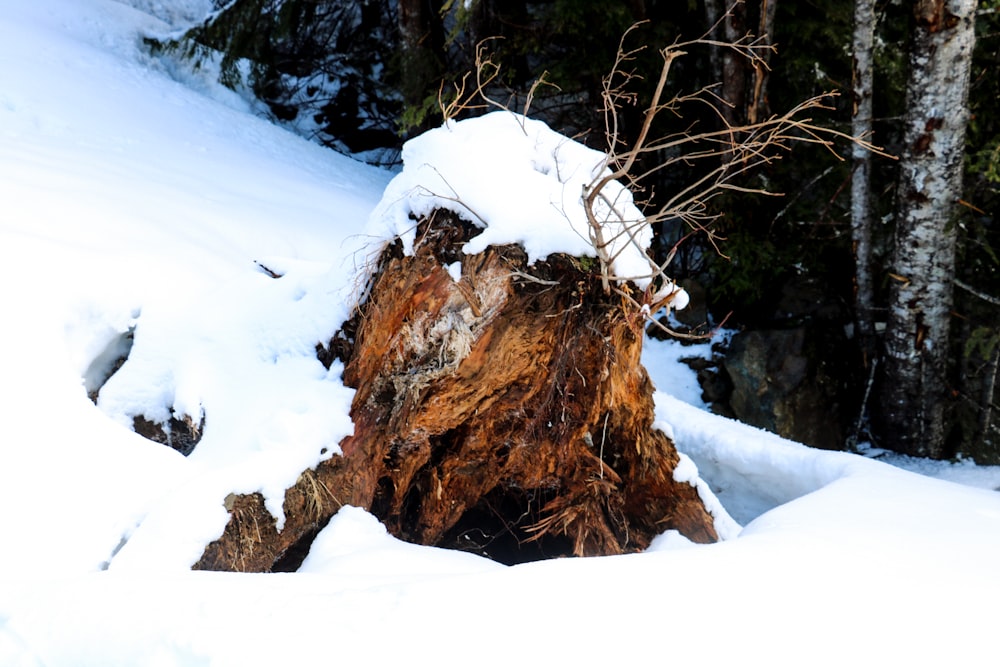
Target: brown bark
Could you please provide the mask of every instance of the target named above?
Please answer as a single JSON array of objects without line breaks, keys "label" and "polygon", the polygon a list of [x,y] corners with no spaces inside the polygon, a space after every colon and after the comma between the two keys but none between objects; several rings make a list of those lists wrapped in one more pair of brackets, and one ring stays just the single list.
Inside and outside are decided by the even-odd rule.
[{"label": "brown bark", "polygon": [[[771,115],[768,87],[770,71],[771,51],[764,51],[760,54],[762,61],[754,63],[753,93],[751,102],[748,106],[747,117],[749,123],[757,123]],[[761,0],[759,4],[759,13],[758,34],[765,43],[770,46],[774,45],[774,35],[777,0]]]},{"label": "brown bark", "polygon": [[770,51],[763,49],[757,51],[758,59],[750,60],[736,49],[724,47],[723,43],[735,44],[747,38],[755,17],[759,45],[773,45],[777,0],[760,0],[749,4],[744,0],[706,0],[704,7],[709,30],[705,37],[720,42],[712,46],[709,53],[710,67],[714,81],[719,83],[720,113],[728,127],[756,123],[771,115],[768,91]]},{"label": "brown bark", "polygon": [[[745,124],[747,120],[747,101],[748,63],[744,57],[732,49],[724,49],[721,56],[722,66],[722,85],[720,93],[725,104],[720,108],[727,125],[731,127]],[[730,8],[722,26],[725,42],[734,43],[746,36],[746,6],[742,0],[737,0]]]},{"label": "brown bark", "polygon": [[[604,296],[598,273],[585,270],[576,258],[557,255],[529,267],[521,247],[492,247],[480,255],[466,256],[459,249],[475,230],[451,216],[438,213],[432,223],[421,221],[414,256],[403,256],[397,244],[384,251],[368,296],[354,320],[356,332],[337,338],[346,358],[345,382],[357,390],[351,410],[356,432],[341,443],[342,454],[307,472],[286,496],[286,524],[280,533],[269,527],[260,540],[253,539],[260,525],[269,521],[260,499],[239,499],[225,535],[208,547],[197,568],[266,570],[315,531],[343,503],[366,508],[380,518],[394,535],[419,544],[466,547],[511,562],[546,556],[616,554],[644,549],[658,533],[674,528],[698,543],[717,540],[712,520],[693,486],[672,479],[679,455],[665,434],[653,428],[652,384],[640,363],[642,319],[631,315],[618,296]],[[503,556],[486,543],[502,538],[529,553]],[[462,280],[455,282],[444,265],[462,261]],[[257,522],[254,531],[247,531],[248,516]]]}]

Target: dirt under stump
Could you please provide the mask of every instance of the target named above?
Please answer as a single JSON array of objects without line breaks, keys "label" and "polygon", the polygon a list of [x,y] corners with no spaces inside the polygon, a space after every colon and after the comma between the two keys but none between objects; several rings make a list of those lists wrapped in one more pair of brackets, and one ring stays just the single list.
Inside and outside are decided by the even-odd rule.
[{"label": "dirt under stump", "polygon": [[[693,486],[672,478],[679,456],[666,434],[653,428],[653,387],[640,361],[643,321],[620,296],[603,294],[599,276],[574,257],[555,255],[528,267],[526,253],[518,246],[492,247],[478,255],[463,255],[460,247],[478,231],[452,214],[439,212],[419,224],[413,256],[405,256],[398,241],[383,250],[366,299],[352,319],[319,353],[326,364],[336,357],[345,361],[344,382],[357,390],[351,409],[355,432],[340,443],[342,452],[302,475],[285,496],[286,525],[278,532],[259,495],[238,497],[224,535],[207,547],[196,568],[256,571],[288,568],[286,555],[300,552],[343,503],[366,508],[379,518],[393,535],[415,543],[462,548],[511,563],[565,555],[607,555],[643,550],[657,534],[673,528],[697,543],[717,540],[713,522]],[[456,282],[447,268],[461,261],[461,279]]]}]

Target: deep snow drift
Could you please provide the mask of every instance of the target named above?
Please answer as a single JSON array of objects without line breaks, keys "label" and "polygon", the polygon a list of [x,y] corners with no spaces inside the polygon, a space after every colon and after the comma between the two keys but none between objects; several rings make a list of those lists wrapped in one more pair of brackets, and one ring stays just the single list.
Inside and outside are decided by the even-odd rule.
[{"label": "deep snow drift", "polygon": [[[0,261],[7,283],[1,291],[0,488],[4,538],[0,558],[0,665],[67,666],[332,664],[341,662],[470,664],[740,663],[789,665],[996,664],[995,607],[1000,591],[1000,493],[925,477],[855,455],[817,451],[706,413],[688,372],[673,361],[679,348],[651,343],[645,358],[658,386],[658,416],[733,518],[732,540],[698,547],[667,533],[645,554],[504,567],[473,555],[402,544],[360,509],[345,508],[321,534],[299,573],[284,575],[232,575],[187,570],[228,519],[222,503],[227,493],[262,490],[277,515],[282,491],[302,470],[336,451],[336,443],[351,427],[338,367],[325,371],[313,351],[346,314],[366,260],[382,240],[365,226],[392,176],[315,146],[251,115],[239,97],[199,75],[153,60],[141,49],[141,33],[167,31],[208,11],[208,0],[40,0],[5,4],[0,22]],[[205,417],[204,438],[189,458],[142,438],[127,428],[134,416],[171,416]],[[996,470],[920,463],[927,472],[993,487],[1000,485]],[[98,407],[86,396],[102,375],[99,359],[125,348],[132,336],[130,359],[103,389]],[[541,253],[553,237],[505,227],[501,211],[484,243],[512,234]],[[472,133],[487,158],[496,133]],[[439,157],[449,150],[443,141],[423,148]],[[521,188],[514,173],[505,188]]]}]

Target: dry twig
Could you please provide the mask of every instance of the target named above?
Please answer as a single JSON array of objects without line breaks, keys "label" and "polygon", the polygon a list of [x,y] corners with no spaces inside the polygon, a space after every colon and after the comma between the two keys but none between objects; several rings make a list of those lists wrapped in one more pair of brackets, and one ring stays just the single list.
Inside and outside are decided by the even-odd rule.
[{"label": "dry twig", "polygon": [[[604,78],[603,93],[607,155],[604,170],[585,188],[584,199],[591,244],[600,262],[604,292],[610,292],[612,283],[639,279],[652,282],[657,288],[648,291],[658,295],[673,284],[665,272],[675,253],[671,252],[661,265],[649,258],[649,272],[641,276],[616,275],[613,262],[630,245],[636,245],[645,227],[669,220],[681,220],[694,232],[703,233],[719,253],[718,236],[712,225],[721,215],[710,207],[711,200],[723,193],[732,191],[768,195],[776,195],[764,188],[745,185],[744,177],[754,170],[780,159],[795,144],[807,143],[823,146],[839,159],[843,159],[833,148],[840,141],[852,142],[884,156],[884,152],[861,137],[856,137],[815,123],[809,113],[828,109],[833,92],[806,100],[783,114],[743,125],[731,125],[719,111],[721,100],[711,87],[667,98],[665,93],[672,66],[692,48],[703,46],[726,48],[749,60],[754,67],[768,68],[765,56],[775,49],[764,40],[748,35],[732,44],[704,38],[673,44],[661,50],[662,64],[652,97],[645,107],[642,124],[634,140],[628,143],[622,136],[621,112],[626,105],[634,105],[638,98],[628,85],[639,77],[630,67],[641,49],[628,50],[624,43],[638,24],[623,35],[612,71]],[[689,171],[696,166],[702,167],[697,176],[638,219],[626,219],[605,194],[605,187],[615,180],[626,185],[632,192],[639,192],[652,175],[679,168]],[[664,112],[680,117],[682,107],[694,105],[709,109],[722,125],[721,129],[697,132],[698,122],[679,132],[656,136],[653,121]],[[632,301],[645,310],[654,304]],[[663,159],[650,160],[654,155]]]}]

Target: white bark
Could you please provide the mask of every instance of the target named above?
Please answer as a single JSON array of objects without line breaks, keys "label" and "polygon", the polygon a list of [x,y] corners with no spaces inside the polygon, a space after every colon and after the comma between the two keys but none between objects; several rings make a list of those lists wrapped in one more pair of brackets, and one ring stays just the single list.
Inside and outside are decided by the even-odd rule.
[{"label": "white bark", "polygon": [[917,25],[910,60],[904,152],[901,161],[892,284],[886,342],[886,358],[882,408],[885,425],[885,444],[894,449],[918,456],[941,456],[944,444],[950,314],[955,263],[955,233],[950,229],[961,192],[963,148],[968,117],[967,99],[974,30],[976,0],[916,0]]},{"label": "white bark", "polygon": [[[859,144],[854,144],[852,148],[853,168],[851,184],[851,222],[856,270],[855,320],[858,338],[866,366],[874,359],[874,293],[872,273],[872,205],[870,188],[872,153]],[[875,0],[855,0],[853,43],[853,98],[852,135],[870,140],[873,129],[873,106],[872,102],[875,17]]]}]

